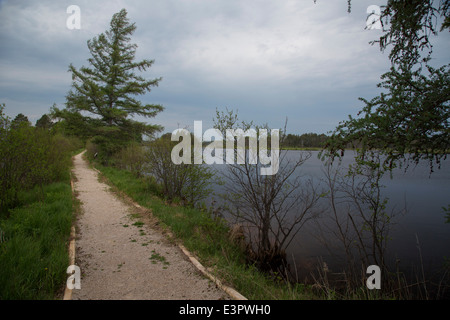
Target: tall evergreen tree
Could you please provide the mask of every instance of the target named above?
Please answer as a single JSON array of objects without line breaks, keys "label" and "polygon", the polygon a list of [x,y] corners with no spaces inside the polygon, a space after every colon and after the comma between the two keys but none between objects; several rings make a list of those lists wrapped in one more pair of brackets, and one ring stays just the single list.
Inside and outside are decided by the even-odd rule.
[{"label": "tall evergreen tree", "polygon": [[135,57],[137,45],[130,43],[131,37],[136,29],[135,23],[130,23],[125,8],[113,15],[110,25],[110,29],[87,42],[92,57],[88,59],[90,67],[75,68],[72,64],[68,67],[73,79],[72,89],[66,97],[66,109],[62,110],[54,107],[52,111],[54,117],[63,118],[70,127],[72,122],[76,123],[83,122],[83,133],[79,132],[80,137],[92,137],[106,157],[110,156],[125,144],[131,141],[140,141],[144,135],[150,135],[163,129],[162,127],[132,120],[133,116],[153,117],[163,110],[162,105],[152,104],[144,104],[135,97],[151,91],[151,87],[157,86],[161,78],[147,80],[141,76],[136,74],[135,71],[145,71],[152,66],[154,60],[143,60],[135,63]]},{"label": "tall evergreen tree", "polygon": [[53,124],[50,118],[47,114],[44,114],[43,116],[36,121],[36,125],[34,125],[38,128],[49,129],[51,128]]},{"label": "tall evergreen tree", "polygon": [[31,125],[31,123],[28,118],[28,117],[24,115],[21,113],[20,113],[12,120],[11,125],[12,128],[17,128],[21,126],[22,125],[27,125],[27,126]]}]

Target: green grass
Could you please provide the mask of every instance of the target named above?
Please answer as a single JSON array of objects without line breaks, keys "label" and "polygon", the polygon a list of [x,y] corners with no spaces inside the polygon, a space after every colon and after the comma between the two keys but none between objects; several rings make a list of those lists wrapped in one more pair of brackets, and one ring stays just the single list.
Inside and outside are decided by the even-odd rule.
[{"label": "green grass", "polygon": [[12,210],[9,218],[0,222],[0,228],[3,234],[3,238],[0,244],[0,300],[47,299],[55,299],[57,295],[61,293],[67,277],[66,270],[69,265],[68,244],[73,216],[73,203],[72,192],[69,182],[46,185],[42,190],[38,188],[25,192],[21,192],[19,196],[21,205]]},{"label": "green grass", "polygon": [[212,219],[206,211],[180,206],[166,204],[163,200],[154,194],[154,190],[159,190],[149,179],[137,178],[130,172],[114,168],[95,165],[101,171],[111,185],[131,198],[141,206],[151,209],[153,215],[157,217],[162,226],[170,230],[177,240],[182,242],[185,247],[196,255],[204,266],[208,267],[224,283],[233,287],[249,299],[314,299],[318,297],[313,295],[308,287],[301,285],[291,285],[283,281],[276,281],[259,272],[255,267],[246,265],[244,252],[231,242],[228,237],[228,228],[224,222]]},{"label": "green grass", "polygon": [[165,270],[169,264],[169,263],[164,256],[161,255],[154,250],[152,250],[152,254],[150,258],[148,259],[152,260],[152,263],[155,264],[159,262],[163,264]]}]

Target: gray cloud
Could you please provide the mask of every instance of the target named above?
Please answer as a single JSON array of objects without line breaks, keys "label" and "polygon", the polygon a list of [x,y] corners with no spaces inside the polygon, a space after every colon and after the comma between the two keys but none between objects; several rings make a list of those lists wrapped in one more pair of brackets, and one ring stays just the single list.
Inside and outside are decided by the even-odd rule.
[{"label": "gray cloud", "polygon": [[[352,14],[347,14],[347,1],[320,0],[316,5],[312,0],[242,1],[211,0],[93,1],[23,1],[2,1],[0,9],[0,40],[3,46],[0,56],[0,99],[7,104],[7,113],[13,116],[20,112],[39,118],[55,102],[62,105],[66,94],[70,90],[71,79],[67,69],[71,62],[77,67],[87,64],[89,56],[86,41],[109,28],[109,22],[113,14],[123,8],[128,9],[130,21],[136,22],[137,28],[133,41],[138,44],[137,59],[155,59],[155,63],[148,74],[148,78],[163,77],[161,84],[142,99],[147,103],[160,103],[167,107],[165,111],[148,122],[158,122],[171,131],[178,127],[192,126],[194,120],[203,120],[206,126],[214,115],[216,106],[238,109],[244,119],[280,127],[288,115],[290,131],[299,133],[308,131],[323,132],[331,130],[350,113],[355,113],[361,106],[358,97],[372,98],[376,93],[380,75],[388,69],[387,55],[367,43],[380,35],[378,30],[365,30],[366,7],[378,1],[354,1]],[[66,7],[76,3],[81,9],[81,30],[66,29]]]}]

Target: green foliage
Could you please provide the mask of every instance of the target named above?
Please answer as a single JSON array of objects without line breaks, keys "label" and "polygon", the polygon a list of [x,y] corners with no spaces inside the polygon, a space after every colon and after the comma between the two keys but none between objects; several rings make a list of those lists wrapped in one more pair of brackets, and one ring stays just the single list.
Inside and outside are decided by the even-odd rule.
[{"label": "green foliage", "polygon": [[384,26],[389,26],[389,28],[384,28],[383,34],[379,39],[372,42],[372,44],[378,44],[383,52],[387,47],[391,46],[389,57],[393,64],[407,64],[411,69],[421,60],[426,63],[431,57],[433,46],[431,42],[431,36],[436,36],[439,31],[438,24],[441,23],[440,32],[444,31],[447,27],[448,21],[450,14],[450,0],[391,0],[382,8],[381,17]]},{"label": "green foliage", "polygon": [[67,243],[72,223],[72,192],[69,183],[56,183],[43,187],[44,198],[41,202],[42,190],[38,188],[20,192],[19,197],[20,206],[11,211],[11,215],[8,219],[0,220],[0,228],[3,234],[3,238],[0,242],[0,300],[21,299],[53,299],[64,283],[67,276],[65,272],[69,262],[67,251]]},{"label": "green foliage", "polygon": [[442,209],[445,215],[446,223],[450,223],[450,205],[446,206],[448,207],[442,207]]},{"label": "green foliage", "polygon": [[364,150],[376,149],[383,150],[386,155],[386,162],[392,165],[399,160],[411,160],[415,162],[422,160],[429,160],[431,169],[434,161],[439,164],[441,159],[445,158],[450,149],[449,123],[450,111],[449,105],[450,97],[450,65],[437,69],[427,66],[428,76],[422,75],[419,70],[412,71],[403,65],[399,71],[393,66],[390,71],[382,76],[383,82],[379,85],[387,91],[371,100],[361,99],[366,105],[359,113],[362,117],[356,118],[349,116],[348,120],[340,123],[327,143],[326,147],[333,153],[344,150],[349,147],[360,147]]},{"label": "green foliage", "polygon": [[0,269],[0,299],[53,299],[58,290],[60,290],[66,276],[65,271],[68,265],[67,244],[72,222],[72,192],[69,184],[71,159],[72,152],[81,147],[79,139],[65,137],[59,133],[51,132],[47,126],[32,127],[23,115],[16,117],[12,122],[3,113],[5,107],[3,103],[0,107]]},{"label": "green foliage", "polygon": [[30,126],[31,124],[27,117],[21,113],[20,113],[12,120],[11,125],[12,128],[18,128],[21,126]]},{"label": "green foliage", "polygon": [[439,67],[433,66],[431,36],[438,35],[438,23],[440,19],[445,18],[440,31],[446,30],[450,12],[450,1],[444,0],[437,4],[432,0],[402,0],[400,1],[389,1],[383,9],[381,17],[384,26],[390,26],[383,30],[383,35],[371,44],[379,44],[381,51],[390,48],[389,58],[391,62],[390,71],[381,76],[382,81],[378,86],[383,89],[382,93],[371,100],[361,99],[366,105],[355,118],[349,115],[349,119],[340,123],[325,146],[333,157],[343,152],[347,147],[358,146],[364,150],[377,149],[382,150],[386,155],[386,162],[393,166],[394,163],[427,160],[432,171],[434,162],[440,164],[441,159],[445,159],[450,149],[449,121],[450,111],[450,64]]},{"label": "green foliage", "polygon": [[114,157],[114,162],[116,167],[127,170],[133,173],[137,177],[141,177],[145,172],[145,153],[144,149],[142,145],[135,142],[128,145],[118,152]]},{"label": "green foliage", "polygon": [[53,130],[68,136],[75,136],[79,138],[85,142],[94,135],[93,129],[92,128],[98,125],[98,121],[88,119],[84,117],[78,112],[71,110],[67,109],[59,110],[54,104],[50,110],[52,118],[58,120],[53,126]]},{"label": "green foliage", "polygon": [[43,116],[36,121],[36,127],[39,128],[48,129],[48,130],[52,128],[53,124],[50,118],[47,114],[44,114]]},{"label": "green foliage", "polygon": [[162,187],[164,196],[170,201],[178,199],[188,204],[194,205],[206,197],[211,192],[210,185],[215,174],[212,168],[207,166],[196,164],[173,164],[171,157],[171,152],[176,143],[164,138],[162,138],[149,142],[146,146],[145,154],[148,173],[153,176]]},{"label": "green foliage", "polygon": [[92,142],[96,144],[106,160],[125,146],[131,141],[141,142],[143,135],[151,135],[163,128],[159,126],[133,120],[129,117],[138,116],[153,117],[163,110],[162,105],[150,104],[143,104],[134,97],[150,91],[152,86],[157,86],[161,78],[147,80],[133,72],[135,70],[144,71],[152,66],[154,60],[143,60],[139,62],[134,62],[137,45],[129,43],[136,28],[135,24],[129,22],[126,9],[122,9],[121,11],[113,15],[109,30],[89,40],[87,44],[92,57],[88,59],[90,66],[77,69],[71,64],[68,69],[72,74],[73,88],[67,95],[66,109],[62,110],[54,107],[52,112],[53,116],[64,120],[67,129],[85,140],[92,138]]},{"label": "green foliage", "polygon": [[46,129],[32,127],[25,121],[16,122],[14,126],[3,114],[4,104],[0,109],[0,115],[2,126],[0,129],[0,202],[0,214],[7,214],[9,208],[13,208],[18,202],[18,193],[22,190],[26,190],[32,188],[37,185],[42,186],[49,183],[62,180],[67,180],[69,173],[68,169],[71,164],[71,152],[80,147],[79,142],[75,139],[69,139],[58,134],[53,135]]},{"label": "green foliage", "polygon": [[92,140],[88,140],[86,143],[86,154],[88,159],[92,160],[97,157],[98,153],[98,149],[97,145],[92,142]]}]

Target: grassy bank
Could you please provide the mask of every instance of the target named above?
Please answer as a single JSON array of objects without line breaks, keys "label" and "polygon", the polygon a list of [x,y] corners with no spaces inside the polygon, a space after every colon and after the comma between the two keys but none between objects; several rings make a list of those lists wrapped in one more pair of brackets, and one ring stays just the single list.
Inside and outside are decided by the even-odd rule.
[{"label": "grassy bank", "polygon": [[18,300],[27,299],[54,299],[58,297],[64,288],[65,282],[67,277],[66,270],[69,265],[68,249],[67,248],[73,216],[73,203],[72,192],[69,181],[55,183],[25,191],[19,193],[20,205],[11,210],[9,218],[0,221],[0,300],[14,299]]},{"label": "grassy bank", "polygon": [[309,289],[301,285],[289,285],[285,281],[270,279],[253,267],[246,265],[244,252],[228,238],[228,228],[223,221],[213,219],[207,211],[165,203],[161,198],[157,196],[158,187],[147,178],[138,178],[128,171],[95,165],[99,169],[110,184],[118,191],[122,192],[142,206],[151,210],[162,226],[170,230],[177,240],[182,242],[185,247],[196,255],[204,266],[208,268],[226,284],[233,287],[249,299],[312,299],[316,298]]}]

